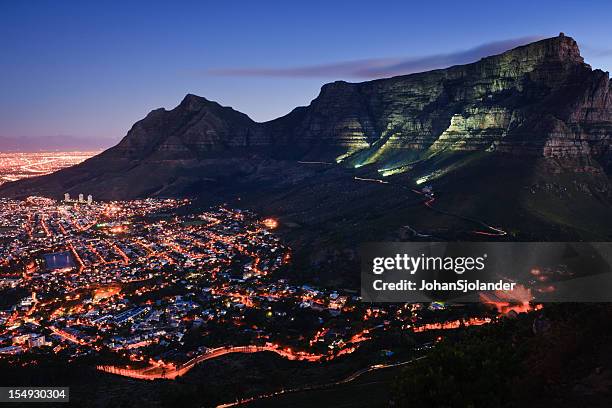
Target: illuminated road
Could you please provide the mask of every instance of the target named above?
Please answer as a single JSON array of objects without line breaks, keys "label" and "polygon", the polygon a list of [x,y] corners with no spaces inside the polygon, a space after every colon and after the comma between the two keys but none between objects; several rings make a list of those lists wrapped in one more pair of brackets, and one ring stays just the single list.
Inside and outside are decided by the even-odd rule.
[{"label": "illuminated road", "polygon": [[357,371],[345,378],[341,380],[333,382],[289,389],[284,389],[274,392],[260,395],[218,405],[216,408],[228,408],[238,406],[265,399],[267,399],[286,394],[300,392],[312,391],[329,388],[349,383],[355,380],[366,373],[378,370],[406,365],[425,358],[427,356],[423,356],[417,358],[402,362],[386,364],[376,364]]},{"label": "illuminated road", "polygon": [[319,161],[299,161],[296,163],[303,164],[313,164],[330,165],[334,165],[335,163]]},{"label": "illuminated road", "polygon": [[434,236],[427,234],[423,234],[413,228],[409,225],[404,225],[404,227],[411,231],[412,234],[416,237],[429,238]]},{"label": "illuminated road", "polygon": [[[394,184],[402,188],[407,189],[414,193],[424,197],[423,205],[431,210],[441,214],[454,217],[473,223],[475,223],[487,229],[486,231],[476,230],[469,231],[473,234],[487,236],[503,236],[507,235],[507,232],[500,228],[491,226],[483,221],[461,215],[444,210],[439,209],[433,205],[436,199],[432,194],[427,194],[423,192],[403,186],[403,185]],[[388,181],[377,179],[357,177],[355,175],[354,180],[357,181],[369,182],[383,184],[392,184]],[[423,236],[430,237],[430,236],[419,234],[416,236]],[[415,231],[411,228],[413,232]]]},{"label": "illuminated road", "polygon": [[411,191],[415,193],[426,197],[427,199],[422,203],[427,207],[432,210],[442,214],[454,217],[477,224],[489,229],[489,231],[480,231],[474,230],[470,232],[478,235],[495,236],[503,236],[507,234],[505,231],[497,227],[494,227],[489,225],[483,221],[475,219],[458,214],[443,210],[433,206],[436,198],[432,195],[427,195],[417,190],[411,189]]},{"label": "illuminated road", "polygon": [[354,179],[355,180],[362,181],[373,182],[383,184],[390,184],[389,182],[384,180],[378,179],[367,178],[363,178],[355,176]]},{"label": "illuminated road", "polygon": [[322,354],[314,354],[292,350],[288,348],[283,349],[276,345],[256,346],[251,345],[247,346],[231,346],[212,349],[201,355],[196,357],[177,367],[172,364],[167,364],[161,363],[138,369],[125,368],[113,366],[97,366],[96,369],[118,375],[139,379],[151,380],[160,379],[174,379],[185,374],[196,365],[204,361],[220,357],[227,354],[236,353],[242,353],[273,352],[286,359],[315,362],[320,360],[327,356]]},{"label": "illuminated road", "polygon": [[63,330],[57,328],[53,326],[49,327],[53,333],[61,337],[66,340],[79,345],[84,345],[85,343],[84,341],[77,338],[73,335]]}]

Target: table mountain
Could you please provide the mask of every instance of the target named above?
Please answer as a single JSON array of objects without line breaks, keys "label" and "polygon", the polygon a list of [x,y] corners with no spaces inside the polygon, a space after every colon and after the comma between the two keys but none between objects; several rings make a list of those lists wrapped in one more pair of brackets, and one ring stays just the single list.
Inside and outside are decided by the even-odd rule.
[{"label": "table mountain", "polygon": [[[497,188],[513,186],[525,190],[566,191],[568,187],[608,205],[610,193],[608,176],[611,168],[610,137],[612,133],[612,86],[607,72],[592,68],[583,61],[576,41],[562,34],[468,64],[433,71],[359,83],[336,82],[324,85],[319,95],[307,107],[298,107],[287,115],[268,122],[257,123],[244,114],[196,95],[188,95],[172,110],[156,109],[134,125],[120,143],[79,165],[46,176],[5,184],[0,190],[2,196],[22,196],[40,194],[61,197],[64,192],[93,194],[95,198],[130,198],[148,196],[209,196],[218,198],[263,196],[269,199],[272,191],[282,192],[308,183],[326,191],[350,188],[338,182],[337,176],[351,178],[356,174],[397,181],[407,186],[435,182],[440,189],[452,181],[462,188],[494,190],[504,173],[509,179]],[[334,163],[322,168],[300,164],[299,160]],[[313,191],[305,200],[319,200],[319,192]]]},{"label": "table mountain", "polygon": [[[19,197],[35,194],[60,198],[64,192],[91,194],[97,199],[125,199],[149,196],[196,196],[202,205],[223,202],[281,218],[286,239],[307,257],[305,271],[320,271],[320,279],[355,279],[354,268],[340,265],[361,241],[420,239],[610,240],[612,228],[612,205],[610,137],[612,133],[612,87],[608,74],[585,64],[574,39],[562,35],[529,44],[467,65],[359,83],[336,82],[324,85],[319,95],[307,107],[298,107],[286,116],[259,124],[244,114],[191,94],[172,110],[156,109],[136,123],[117,145],[80,164],[46,176],[6,184],[0,187],[0,196]],[[428,204],[417,191],[425,185],[434,189],[436,200]]]}]

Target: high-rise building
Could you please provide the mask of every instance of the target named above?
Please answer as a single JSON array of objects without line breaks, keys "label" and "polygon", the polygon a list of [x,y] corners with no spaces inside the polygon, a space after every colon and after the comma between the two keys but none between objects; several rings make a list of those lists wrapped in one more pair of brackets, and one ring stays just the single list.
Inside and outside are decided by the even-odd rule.
[{"label": "high-rise building", "polygon": [[91,205],[93,202],[93,198],[91,194],[90,193],[87,197],[87,204]]},{"label": "high-rise building", "polygon": [[66,202],[70,202],[70,195],[69,193],[65,193],[64,196],[64,201]]},{"label": "high-rise building", "polygon": [[78,197],[78,201],[79,203],[83,203],[85,202],[84,198],[84,194],[82,193],[80,193]]}]

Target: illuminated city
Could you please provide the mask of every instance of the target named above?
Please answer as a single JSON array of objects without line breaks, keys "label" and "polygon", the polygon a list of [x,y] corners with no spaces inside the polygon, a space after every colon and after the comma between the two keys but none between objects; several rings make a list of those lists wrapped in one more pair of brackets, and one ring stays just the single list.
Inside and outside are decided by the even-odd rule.
[{"label": "illuminated city", "polygon": [[612,32],[612,2],[406,2],[199,2],[110,1],[100,2],[2,2],[0,114],[0,405],[93,408],[544,408],[599,408],[612,406]]},{"label": "illuminated city", "polygon": [[[274,218],[261,219],[251,212],[221,206],[205,211],[190,212],[191,201],[183,199],[153,199],[111,202],[96,202],[80,193],[78,200],[66,195],[62,202],[35,196],[22,201],[4,199],[0,200],[0,269],[5,308],[0,313],[0,357],[19,364],[20,358],[30,353],[59,355],[70,361],[94,357],[98,370],[140,379],[173,378],[184,374],[198,363],[230,353],[248,353],[268,351],[290,360],[325,361],[353,353],[363,342],[399,331],[416,333],[486,324],[495,319],[495,310],[475,309],[472,316],[449,314],[444,303],[392,305],[379,307],[360,302],[355,292],[345,293],[296,283],[277,276],[290,269],[292,253],[271,230],[280,226]],[[426,346],[432,337],[428,335],[423,341]]]},{"label": "illuminated city", "polygon": [[78,164],[100,152],[98,151],[85,151],[83,152],[38,152],[34,153],[28,152],[19,153],[13,152],[12,153],[0,152],[0,185],[4,183],[18,180],[52,173],[58,170]]}]

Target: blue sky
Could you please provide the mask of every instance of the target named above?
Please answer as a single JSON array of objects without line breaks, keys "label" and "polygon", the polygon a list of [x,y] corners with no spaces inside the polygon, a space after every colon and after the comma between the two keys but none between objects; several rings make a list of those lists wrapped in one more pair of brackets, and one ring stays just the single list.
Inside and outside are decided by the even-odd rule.
[{"label": "blue sky", "polygon": [[[282,115],[299,105],[305,105],[316,96],[322,84],[337,79],[359,81],[374,76],[399,73],[397,69],[461,62],[488,50],[564,32],[577,40],[588,64],[609,71],[612,67],[612,2],[600,1],[468,1],[464,2],[364,1],[281,1],[207,1],[145,2],[21,1],[0,0],[0,137],[32,137],[66,135],[109,140],[109,145],[123,136],[132,124],[157,107],[173,108],[188,93],[194,93],[233,107],[261,122]],[[406,66],[405,61],[419,63]]]}]

